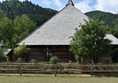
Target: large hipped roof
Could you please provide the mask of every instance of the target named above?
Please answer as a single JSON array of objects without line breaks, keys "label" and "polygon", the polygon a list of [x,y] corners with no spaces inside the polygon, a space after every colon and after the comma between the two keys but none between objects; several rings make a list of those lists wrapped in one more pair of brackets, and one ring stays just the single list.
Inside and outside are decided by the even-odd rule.
[{"label": "large hipped roof", "polygon": [[75,28],[81,28],[79,27],[81,23],[82,24],[85,24],[85,20],[87,20],[88,22],[89,18],[88,17],[76,8],[74,6],[72,1],[70,0],[68,2],[68,3],[65,8],[62,9],[59,13],[54,16],[40,27],[35,31],[19,43],[20,46],[23,43],[25,43],[25,45],[69,45],[70,43],[71,38],[75,32]]},{"label": "large hipped roof", "polygon": [[[58,13],[49,20],[46,22],[40,27],[32,33],[27,37],[21,41],[18,45],[22,45],[23,43],[28,46],[41,45],[69,45],[73,35],[74,35],[75,31],[76,28],[80,29],[81,28],[80,26],[81,24],[85,24],[85,20],[88,21],[89,21],[89,17],[88,17],[83,13],[76,8],[74,6],[74,2],[73,4],[72,0],[68,0],[68,2],[66,6]],[[104,37],[110,40],[111,40],[111,44],[116,45],[118,45],[118,39],[113,36],[114,35],[109,34]]]}]

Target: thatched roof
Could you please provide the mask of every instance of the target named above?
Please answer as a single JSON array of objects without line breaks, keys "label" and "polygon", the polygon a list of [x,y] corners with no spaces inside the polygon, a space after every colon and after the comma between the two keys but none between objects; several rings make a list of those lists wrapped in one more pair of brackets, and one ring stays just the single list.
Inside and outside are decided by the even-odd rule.
[{"label": "thatched roof", "polygon": [[[64,8],[58,13],[50,19],[40,27],[32,33],[18,44],[19,45],[23,44],[24,42],[26,46],[27,45],[32,46],[37,45],[69,45],[73,35],[74,35],[75,31],[76,28],[81,29],[80,24],[85,24],[85,20],[88,21],[89,21],[89,19],[86,15],[76,8],[75,9],[74,4],[72,0],[68,0],[68,2]],[[118,39],[113,36],[108,34],[107,36],[106,34],[106,38],[107,38],[112,41],[111,44],[118,45]]]},{"label": "thatched roof", "polygon": [[72,0],[69,0],[66,6],[58,13],[45,23],[31,34],[19,43],[20,46],[23,43],[25,43],[25,45],[69,45],[70,43],[71,38],[75,32],[75,28],[81,28],[79,27],[81,23],[82,24],[85,24],[85,20],[89,21],[88,20],[89,18],[84,14],[76,8],[75,8],[73,3]]}]

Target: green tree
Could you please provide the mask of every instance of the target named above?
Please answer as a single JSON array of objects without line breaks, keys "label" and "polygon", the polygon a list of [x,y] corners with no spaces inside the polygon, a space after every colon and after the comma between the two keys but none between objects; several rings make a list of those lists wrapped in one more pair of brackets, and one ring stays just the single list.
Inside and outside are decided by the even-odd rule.
[{"label": "green tree", "polygon": [[14,50],[14,54],[16,58],[21,58],[23,62],[24,61],[29,61],[29,59],[28,55],[30,51],[30,48],[27,48],[26,45],[22,44],[24,45],[21,45],[15,48]]},{"label": "green tree", "polygon": [[[1,20],[4,16],[5,18],[5,15],[1,9],[0,11],[0,21],[3,21]],[[0,40],[2,40],[2,34],[0,30]],[[0,28],[1,28],[1,27],[0,26]]]},{"label": "green tree", "polygon": [[54,64],[55,70],[55,78],[57,75],[57,67],[58,57],[56,56],[51,56],[50,59],[50,63],[53,64]]},{"label": "green tree", "polygon": [[114,25],[115,26],[110,29],[112,34],[118,38],[118,18],[116,18],[113,22]]},{"label": "green tree", "polygon": [[0,19],[7,16],[5,14],[1,9],[0,11]]},{"label": "green tree", "polygon": [[6,46],[13,48],[11,47],[13,47],[12,40],[14,34],[14,30],[12,22],[9,18],[5,17],[4,17],[0,19],[0,34],[1,38],[5,41]]},{"label": "green tree", "polygon": [[75,54],[76,60],[80,62],[84,59],[89,56],[95,64],[96,64],[101,56],[104,55],[104,54],[108,49],[110,45],[110,41],[106,39],[103,38],[106,36],[107,32],[107,27],[103,22],[99,21],[95,20],[97,21],[91,21],[91,19],[88,23],[87,21],[85,25],[81,25],[81,29],[79,30],[77,29],[71,42],[71,46],[70,51],[71,51]]},{"label": "green tree", "polygon": [[19,15],[25,14],[29,16],[33,21],[35,21],[37,26],[39,26],[46,21],[55,14],[57,13],[57,11],[47,8],[43,8],[38,5],[33,4],[31,1],[27,0],[22,1],[18,0],[5,0],[1,2],[0,5],[0,9],[4,11],[8,18],[12,19],[12,20],[17,16],[21,16]]},{"label": "green tree", "polygon": [[30,33],[36,28],[36,23],[30,19],[27,15],[23,14],[22,16],[17,16],[14,21],[14,25],[15,31],[16,32],[14,37],[14,41],[17,43],[18,42],[25,37]]}]

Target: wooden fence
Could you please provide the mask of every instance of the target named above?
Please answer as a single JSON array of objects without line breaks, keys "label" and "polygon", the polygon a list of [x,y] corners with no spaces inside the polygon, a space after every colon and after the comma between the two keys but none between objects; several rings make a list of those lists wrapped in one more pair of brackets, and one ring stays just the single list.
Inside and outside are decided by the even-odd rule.
[{"label": "wooden fence", "polygon": [[[19,74],[23,74],[21,73],[26,74],[53,74],[55,71],[55,65],[50,64],[46,63],[0,63],[0,73],[6,74],[4,73],[11,74],[15,74],[13,73]],[[111,73],[118,74],[118,67],[117,63],[116,65],[90,65],[92,64],[86,65],[81,65],[74,63],[59,63],[56,65],[56,69],[57,73],[62,74],[73,74],[86,73],[90,74],[97,73]]]}]

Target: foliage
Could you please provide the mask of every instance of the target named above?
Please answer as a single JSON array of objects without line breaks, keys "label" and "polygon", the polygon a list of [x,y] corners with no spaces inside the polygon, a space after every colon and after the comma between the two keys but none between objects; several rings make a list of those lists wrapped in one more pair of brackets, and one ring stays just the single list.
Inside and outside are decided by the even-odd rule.
[{"label": "foliage", "polygon": [[58,57],[56,56],[52,56],[50,59],[50,63],[55,64],[58,62]]},{"label": "foliage", "polygon": [[14,54],[17,58],[21,58],[23,62],[24,61],[28,61],[28,55],[30,51],[30,48],[27,48],[26,45],[22,44],[24,45],[21,45],[15,48],[14,50]]},{"label": "foliage", "polygon": [[22,61],[22,58],[18,58],[17,61],[19,63],[23,62]]},{"label": "foliage", "polygon": [[4,12],[1,10],[0,11],[0,19],[6,16]]},{"label": "foliage", "polygon": [[37,26],[39,26],[46,21],[55,14],[58,12],[56,11],[51,9],[43,8],[38,5],[33,4],[32,2],[27,0],[23,1],[15,0],[6,0],[2,2],[1,1],[0,7],[1,11],[2,9],[10,19],[13,19],[17,16],[24,14],[28,15],[30,18],[31,19],[36,22]]},{"label": "foliage", "polygon": [[0,62],[4,62],[8,61],[8,57],[4,54],[5,50],[5,49],[0,47]]},{"label": "foliage", "polygon": [[118,38],[118,26],[114,26],[116,27],[111,28],[111,32],[114,36]]},{"label": "foliage", "polygon": [[33,31],[34,31],[34,30],[36,27],[36,23],[30,19],[27,15],[24,14],[20,16],[16,16],[16,18],[15,18],[13,23],[14,23],[15,34],[14,35],[14,42],[17,43],[18,42],[25,37],[30,33]]},{"label": "foliage", "polygon": [[11,48],[15,47],[15,44],[19,42],[19,41],[25,37],[30,33],[36,28],[36,23],[30,19],[27,15],[24,14],[20,16],[17,16],[14,20],[14,21],[11,20],[6,16],[5,15],[1,10],[0,14],[0,18],[1,16],[0,21],[0,40],[4,40],[5,44],[6,47],[10,47]]},{"label": "foliage", "polygon": [[114,21],[117,17],[118,18],[117,14],[113,14],[108,12],[96,11],[93,11],[85,13],[86,15],[93,19],[99,19],[100,21],[104,21],[105,23],[111,27],[114,25]]},{"label": "foliage", "polygon": [[77,62],[81,64],[83,61],[83,57],[81,56],[75,55],[75,58]]},{"label": "foliage", "polygon": [[18,43],[20,41],[30,33],[36,29],[36,25],[39,26],[46,21],[56,13],[58,11],[56,11],[49,9],[43,8],[39,6],[34,4],[30,1],[25,0],[27,1],[11,0],[5,0],[0,3],[0,40],[4,40],[6,48],[7,47],[14,48],[16,43]]},{"label": "foliage", "polygon": [[118,18],[116,18],[113,23],[114,23],[114,27],[113,27],[110,29],[112,34],[118,38]]},{"label": "foliage", "polygon": [[50,58],[50,62],[51,64],[55,64],[54,68],[55,70],[55,78],[57,75],[57,67],[58,57],[56,56],[51,56]]},{"label": "foliage", "polygon": [[37,63],[37,60],[33,59],[32,58],[30,62],[33,63]]},{"label": "foliage", "polygon": [[6,17],[2,17],[0,20],[0,37],[6,42],[8,42],[5,44],[12,48],[12,39],[14,34],[14,30],[12,25],[12,21],[8,18]]},{"label": "foliage", "polygon": [[87,21],[85,25],[81,25],[82,28],[79,30],[77,29],[71,42],[71,46],[70,50],[76,55],[74,56],[78,58],[76,60],[80,62],[80,60],[81,62],[83,58],[84,59],[89,56],[94,62],[95,63],[97,63],[99,59],[104,53],[105,52],[109,49],[110,43],[110,41],[106,39],[104,39],[104,38],[107,33],[107,27],[103,22],[95,20],[96,21],[91,21],[91,19],[88,23]]}]

